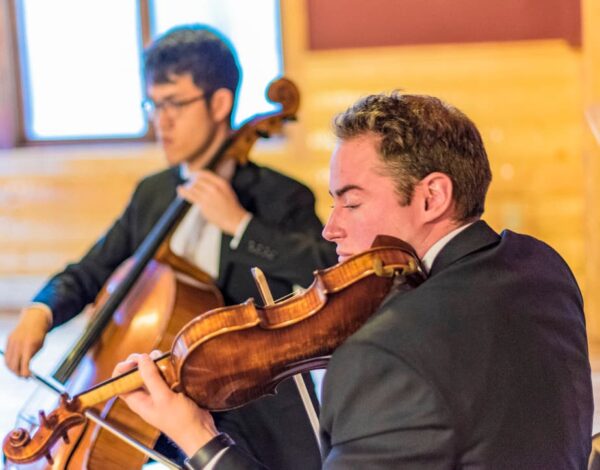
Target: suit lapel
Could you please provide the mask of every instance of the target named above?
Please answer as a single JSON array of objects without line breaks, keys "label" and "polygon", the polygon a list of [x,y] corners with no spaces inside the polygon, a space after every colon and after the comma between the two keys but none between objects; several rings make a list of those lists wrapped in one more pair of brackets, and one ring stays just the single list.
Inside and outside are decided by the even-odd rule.
[{"label": "suit lapel", "polygon": [[498,243],[501,237],[483,220],[479,220],[464,230],[448,242],[435,259],[429,274],[430,277],[462,258],[472,253]]}]

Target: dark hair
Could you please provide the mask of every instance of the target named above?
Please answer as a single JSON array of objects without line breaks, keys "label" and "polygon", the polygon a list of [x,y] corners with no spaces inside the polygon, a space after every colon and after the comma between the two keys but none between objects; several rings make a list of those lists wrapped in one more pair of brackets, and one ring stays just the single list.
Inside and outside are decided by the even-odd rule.
[{"label": "dark hair", "polygon": [[456,218],[460,221],[467,221],[480,216],[484,212],[485,198],[492,177],[488,159],[480,134],[473,122],[459,110],[434,97],[393,92],[389,95],[384,94],[372,95],[360,100],[334,119],[334,132],[338,138],[345,140],[371,133],[379,139],[378,152],[382,159],[383,170],[395,180],[398,194],[402,205],[410,204],[415,185],[431,172],[441,172],[449,176],[453,184],[453,196],[456,206]]},{"label": "dark hair", "polygon": [[219,88],[230,89],[235,97],[240,77],[240,70],[238,65],[235,51],[229,40],[213,28],[198,24],[179,26],[171,29],[154,41],[144,52],[144,74],[147,83],[170,83],[170,75],[179,75],[190,73],[196,86],[202,89],[209,96]]}]

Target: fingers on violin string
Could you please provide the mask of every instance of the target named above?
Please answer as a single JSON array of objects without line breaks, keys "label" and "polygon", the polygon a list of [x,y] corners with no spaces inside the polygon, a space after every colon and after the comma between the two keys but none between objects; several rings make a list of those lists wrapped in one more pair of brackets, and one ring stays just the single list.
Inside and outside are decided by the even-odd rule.
[{"label": "fingers on violin string", "polygon": [[131,369],[136,367],[138,362],[137,361],[138,354],[134,353],[129,355],[126,359],[116,364],[113,370],[112,376],[119,375]]},{"label": "fingers on violin string", "polygon": [[148,355],[144,355],[139,358],[138,367],[141,375],[146,387],[152,396],[164,396],[170,389],[160,374],[156,365]]},{"label": "fingers on violin string", "polygon": [[137,364],[137,363],[139,359],[142,354],[138,353],[133,353],[129,355],[126,360],[128,362],[132,362]]},{"label": "fingers on violin string", "polygon": [[149,355],[151,359],[156,359],[160,357],[163,354],[162,351],[155,349],[156,350],[152,350]]}]

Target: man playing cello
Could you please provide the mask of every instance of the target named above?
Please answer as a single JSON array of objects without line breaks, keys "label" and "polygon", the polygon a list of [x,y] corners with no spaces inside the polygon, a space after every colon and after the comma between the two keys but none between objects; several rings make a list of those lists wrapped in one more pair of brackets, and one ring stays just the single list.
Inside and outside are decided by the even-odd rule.
[{"label": "man playing cello", "polygon": [[[177,194],[193,204],[174,234],[172,250],[213,276],[227,304],[235,304],[257,294],[249,268],[259,265],[267,276],[276,297],[289,293],[295,285],[307,286],[312,279],[312,271],[335,263],[334,246],[319,237],[322,226],[314,211],[314,196],[307,187],[275,171],[249,163],[243,166],[226,160],[213,173],[203,168],[232,132],[230,121],[235,104],[240,72],[234,52],[227,39],[211,28],[196,25],[176,28],[166,33],[146,50],[144,60],[147,96],[144,106],[164,150],[170,168],[142,179],[121,216],[79,262],[71,264],[49,280],[22,314],[19,322],[9,337],[6,352],[6,363],[11,370],[21,376],[29,376],[29,360],[41,347],[48,331],[75,316],[94,300],[105,282],[117,267],[133,253]],[[261,400],[243,409],[215,415],[218,428],[232,434],[245,450],[275,468],[306,469],[319,467],[319,452],[304,409],[293,383],[285,383],[277,397]],[[289,421],[296,423],[293,433],[284,432]]]}]

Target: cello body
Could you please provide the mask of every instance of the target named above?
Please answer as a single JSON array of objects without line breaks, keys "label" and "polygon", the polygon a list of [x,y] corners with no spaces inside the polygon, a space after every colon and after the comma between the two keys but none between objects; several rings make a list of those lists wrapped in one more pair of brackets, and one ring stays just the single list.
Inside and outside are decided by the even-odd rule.
[{"label": "cello body", "polygon": [[[203,311],[223,305],[221,293],[205,274],[201,280],[173,268],[167,264],[153,260],[147,265],[136,284],[116,311],[97,342],[89,351],[65,384],[68,394],[74,394],[87,389],[111,377],[115,363],[135,352],[149,352],[155,349],[169,349],[176,334],[186,323]],[[68,442],[62,439],[53,446],[51,459],[43,459],[18,467],[24,470],[37,469],[99,469],[115,468],[124,469],[139,469],[148,460],[146,456],[101,427],[88,420],[68,431]],[[98,415],[151,449],[159,436],[159,431],[145,423],[120,400],[113,400],[94,409]],[[133,260],[129,259],[109,279],[94,306],[96,310],[101,308],[114,288],[128,271]],[[184,259],[172,264],[186,265]],[[196,269],[190,266],[190,271]]]}]

